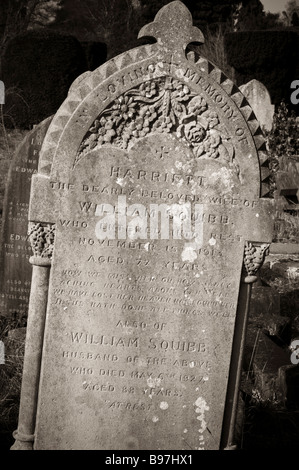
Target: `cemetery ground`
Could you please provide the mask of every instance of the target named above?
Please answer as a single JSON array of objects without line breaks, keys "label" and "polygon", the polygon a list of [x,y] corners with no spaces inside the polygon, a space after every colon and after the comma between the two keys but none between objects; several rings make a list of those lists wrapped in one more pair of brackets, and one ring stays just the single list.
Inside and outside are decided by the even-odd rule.
[{"label": "cemetery ground", "polygon": [[[5,364],[0,364],[0,450],[8,449],[11,444],[11,433],[12,427],[16,426],[18,415],[18,406],[21,381],[24,349],[24,339],[18,346],[9,348],[8,332],[21,326],[18,318],[12,318],[8,319],[1,316],[0,323],[0,336],[5,345],[6,350],[5,359]],[[10,129],[6,131],[3,127],[1,127],[0,136],[0,231],[1,233],[2,212],[6,181],[10,163],[16,149],[26,135],[28,131],[19,129]]]},{"label": "cemetery ground", "polygon": [[[254,286],[250,313],[240,390],[239,405],[236,427],[238,448],[246,450],[251,449],[290,449],[297,448],[299,436],[299,366],[292,365],[290,360],[291,354],[290,345],[293,339],[299,336],[299,253],[295,250],[293,254],[269,254],[261,271],[259,282]],[[5,345],[5,364],[0,364],[0,450],[7,451],[14,442],[12,434],[17,427],[24,350],[25,326],[24,318],[9,318],[0,315],[0,339]],[[11,129],[0,133],[0,208],[2,212],[6,178],[12,157],[16,149],[29,131]],[[287,214],[276,232],[277,240],[286,243],[298,236],[298,217],[291,217]]]}]

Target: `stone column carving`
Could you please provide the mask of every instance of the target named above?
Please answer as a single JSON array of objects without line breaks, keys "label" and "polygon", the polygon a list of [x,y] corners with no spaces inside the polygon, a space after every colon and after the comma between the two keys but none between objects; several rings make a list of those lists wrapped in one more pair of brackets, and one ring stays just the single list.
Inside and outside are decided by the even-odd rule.
[{"label": "stone column carving", "polygon": [[250,284],[256,282],[257,278],[257,273],[263,264],[265,258],[269,251],[270,244],[255,245],[252,243],[245,241],[244,258],[244,266],[247,274],[244,279],[244,283]]},{"label": "stone column carving", "polygon": [[54,245],[55,233],[55,225],[42,223],[30,223],[29,228],[29,237],[33,252],[33,254],[28,261],[33,265],[31,290],[29,304],[26,343],[23,370],[23,374],[19,415],[18,428],[13,434],[15,442],[11,448],[13,450],[33,450],[37,402],[44,329],[46,313],[50,271]]},{"label": "stone column carving", "polygon": [[246,332],[250,306],[250,301],[253,283],[257,281],[257,273],[262,266],[269,251],[270,244],[257,244],[246,241],[244,249],[243,272],[239,295],[238,308],[234,334],[233,351],[231,359],[231,368],[230,373],[224,422],[229,423],[224,429],[222,439],[222,443],[224,450],[236,450],[235,437],[235,427],[237,412],[242,366],[246,337]]}]

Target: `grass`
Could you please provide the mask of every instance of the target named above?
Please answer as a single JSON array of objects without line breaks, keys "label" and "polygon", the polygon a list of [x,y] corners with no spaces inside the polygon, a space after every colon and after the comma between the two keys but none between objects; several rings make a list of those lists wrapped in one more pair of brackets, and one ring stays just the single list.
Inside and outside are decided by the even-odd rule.
[{"label": "grass", "polygon": [[287,212],[279,212],[277,219],[275,220],[275,224],[274,229],[275,233],[274,235],[275,237],[274,241],[278,242],[293,243],[299,243],[299,216],[291,214]]},{"label": "grass", "polygon": [[24,353],[24,342],[9,340],[7,336],[2,336],[2,340],[5,346],[5,364],[0,364],[0,450],[8,450],[13,443],[14,442],[12,434],[17,427],[18,419],[20,395],[22,376]]},{"label": "grass", "polygon": [[244,403],[244,422],[241,439],[240,447],[244,450],[279,450],[298,449],[299,427],[299,411],[287,410],[273,400],[263,400],[256,394],[252,396],[246,396]]},{"label": "grass", "polygon": [[[9,167],[16,149],[23,139],[28,132],[28,130],[23,130],[14,128],[12,129],[6,129],[4,125],[3,105],[0,105],[0,216],[3,208],[3,201],[4,197],[5,189]],[[0,220],[1,223],[1,217]]]}]

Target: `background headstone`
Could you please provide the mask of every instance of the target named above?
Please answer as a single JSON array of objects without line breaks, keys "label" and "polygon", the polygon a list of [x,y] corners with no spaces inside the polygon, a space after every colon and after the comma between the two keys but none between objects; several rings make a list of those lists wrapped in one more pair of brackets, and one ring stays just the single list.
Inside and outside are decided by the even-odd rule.
[{"label": "background headstone", "polygon": [[299,211],[299,159],[294,156],[289,157],[285,156],[280,158],[279,164],[279,168],[276,174],[276,193],[275,191],[276,206],[278,210]]},{"label": "background headstone", "polygon": [[[230,80],[204,58],[195,62],[186,58],[185,49],[190,42],[203,42],[202,32],[193,27],[191,14],[182,3],[174,1],[159,11],[154,22],[141,29],[140,37],[155,36],[157,43],[135,49],[117,57],[79,81],[53,119],[43,144],[38,174],[33,177],[29,216],[31,230],[33,275],[19,422],[15,448],[53,449],[198,450],[220,449],[227,395],[232,356],[239,362],[240,348],[232,348],[236,324],[245,316],[250,282],[254,281],[272,236],[272,203],[262,196],[268,195],[267,162],[262,133],[248,103]],[[179,224],[190,216],[192,228],[186,226],[183,235]],[[159,212],[173,211],[169,220],[164,213],[164,224],[159,221]]]},{"label": "background headstone", "polygon": [[229,33],[225,34],[225,47],[228,64],[234,68],[234,80],[238,87],[255,78],[265,85],[270,94],[272,103],[276,106],[279,106],[283,100],[292,108],[296,111],[297,106],[293,106],[291,102],[291,94],[290,85],[298,75],[299,71],[298,57],[299,45],[299,37],[298,30],[294,28],[283,30],[274,30],[244,31]]},{"label": "background headstone", "polygon": [[249,82],[239,87],[241,91],[244,95],[248,101],[254,112],[263,130],[270,132],[272,128],[275,109],[275,106],[271,104],[271,98],[269,93],[266,87],[262,83],[255,79],[254,79]]},{"label": "background headstone", "polygon": [[27,315],[31,281],[32,268],[28,261],[32,252],[28,236],[28,215],[31,181],[32,175],[37,172],[39,155],[42,143],[52,118],[49,117],[38,125],[30,132],[26,136],[17,149],[10,166],[5,193],[1,235],[0,256],[0,314],[4,316],[14,316],[21,319]]}]

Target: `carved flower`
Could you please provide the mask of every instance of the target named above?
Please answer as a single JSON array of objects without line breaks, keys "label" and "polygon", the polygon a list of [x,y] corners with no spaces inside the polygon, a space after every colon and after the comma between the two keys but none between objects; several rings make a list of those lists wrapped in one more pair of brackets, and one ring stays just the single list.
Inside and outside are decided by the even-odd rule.
[{"label": "carved flower", "polygon": [[210,133],[209,137],[203,142],[204,146],[203,150],[206,158],[211,158],[215,159],[219,157],[219,147],[221,143],[221,137],[219,133],[215,132],[216,133]]},{"label": "carved flower", "polygon": [[137,102],[135,102],[133,97],[126,96],[122,96],[118,98],[118,99],[114,104],[112,108],[112,117],[114,117],[115,121],[119,120],[121,118],[125,120],[125,121],[131,118],[135,115],[136,111],[135,107],[137,106]]},{"label": "carved flower", "polygon": [[146,97],[146,98],[150,98],[154,96],[157,92],[157,83],[154,81],[148,81],[143,83],[142,83],[139,88],[140,95]]},{"label": "carved flower", "polygon": [[189,143],[194,145],[200,143],[205,137],[206,133],[203,127],[197,125],[196,121],[193,121],[189,123],[182,126],[180,130],[178,128],[178,130],[183,138],[184,136]]},{"label": "carved flower", "polygon": [[115,130],[114,129],[110,129],[112,130],[107,131],[104,138],[104,142],[106,143],[110,143],[112,139],[116,134]]},{"label": "carved flower", "polygon": [[93,133],[97,133],[99,128],[101,124],[99,119],[95,119],[95,120],[92,126],[90,127],[89,132]]},{"label": "carved flower", "polygon": [[93,133],[86,139],[84,147],[88,149],[86,150],[90,150],[96,147],[97,143],[97,134]]},{"label": "carved flower", "polygon": [[150,132],[150,127],[149,120],[147,119],[145,119],[143,124],[143,128],[140,130],[139,134],[142,138],[143,137]]},{"label": "carved flower", "polygon": [[107,143],[111,143],[113,137],[116,136],[116,132],[113,128],[113,127],[115,123],[113,119],[111,118],[106,119],[104,116],[101,120],[102,125],[98,130],[97,136],[96,134],[92,134],[89,138],[90,140],[91,136],[95,136],[93,140],[97,139],[97,143],[100,145]]},{"label": "carved flower", "polygon": [[153,126],[153,130],[163,133],[164,132],[169,133],[171,130],[173,126],[173,123],[170,117],[168,116],[163,119],[161,118],[155,122]]},{"label": "carved flower", "polygon": [[173,80],[171,88],[173,90],[172,95],[172,97],[176,100],[181,101],[185,101],[189,99],[190,95],[190,89],[183,83],[177,80]]},{"label": "carved flower", "polygon": [[218,147],[220,145],[221,141],[221,137],[219,133],[217,132],[211,132],[210,135],[209,139],[210,143],[210,147],[214,149]]},{"label": "carved flower", "polygon": [[80,151],[86,152],[98,145],[112,144],[126,149],[131,140],[143,137],[152,131],[156,132],[167,133],[177,128],[177,136],[185,140],[193,150],[197,157],[204,155],[210,158],[221,158],[227,148],[221,149],[222,141],[217,127],[219,123],[217,112],[208,109],[207,101],[201,96],[194,96],[188,86],[179,80],[168,77],[144,82],[137,88],[131,90],[118,98],[95,120],[80,147]]},{"label": "carved flower", "polygon": [[145,119],[150,123],[157,119],[157,114],[156,109],[154,105],[149,105],[151,106],[145,106],[141,108],[139,115],[143,117]]},{"label": "carved flower", "polygon": [[210,149],[206,154],[205,156],[208,158],[217,159],[219,156],[219,150],[216,148],[210,148]]},{"label": "carved flower", "polygon": [[211,129],[212,129],[219,124],[219,121],[217,113],[214,111],[207,111],[209,112],[205,112],[204,116],[205,118],[208,122],[208,128]]},{"label": "carved flower", "polygon": [[199,96],[194,96],[196,97],[192,98],[188,106],[188,114],[190,114],[197,115],[202,113],[207,110],[207,104],[203,97]]},{"label": "carved flower", "polygon": [[100,127],[98,131],[98,144],[100,144],[100,145],[104,143],[104,139],[106,131],[105,127]]},{"label": "carved flower", "polygon": [[220,151],[222,148],[225,150],[224,145],[223,147],[222,142],[221,135],[216,131],[212,131],[214,130],[208,132],[204,140],[197,145],[196,146],[195,153],[196,157],[200,157],[202,156],[206,158],[211,158],[215,159],[221,156]]}]

